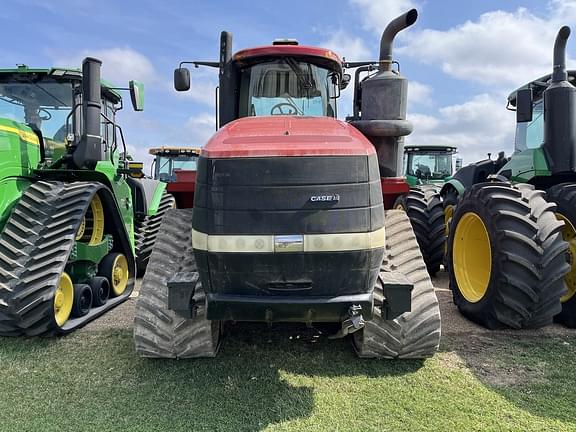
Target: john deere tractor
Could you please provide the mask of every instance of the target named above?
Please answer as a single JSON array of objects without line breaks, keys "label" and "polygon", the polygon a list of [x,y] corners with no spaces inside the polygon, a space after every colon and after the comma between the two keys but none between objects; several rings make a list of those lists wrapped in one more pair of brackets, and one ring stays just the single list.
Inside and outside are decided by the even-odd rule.
[{"label": "john deere tractor", "polygon": [[441,190],[453,213],[449,227],[448,265],[454,300],[462,312],[471,319],[489,328],[511,327],[515,328],[543,326],[555,320],[570,327],[576,326],[576,89],[572,84],[576,78],[576,71],[566,72],[565,51],[571,28],[562,26],[554,44],[554,62],[552,74],[541,77],[519,88],[508,97],[509,108],[516,110],[517,123],[514,154],[507,159],[502,152],[497,160],[487,159],[462,168]]},{"label": "john deere tractor", "polygon": [[[391,22],[383,33],[380,60],[345,64],[332,50],[299,45],[295,40],[280,39],[268,46],[242,50],[232,55],[230,33],[222,32],[219,62],[191,62],[219,68],[218,132],[207,143],[199,156],[193,209],[173,209],[166,214],[136,306],[134,335],[137,353],[146,357],[210,357],[216,355],[223,322],[254,321],[266,323],[285,322],[331,325],[332,337],[350,337],[360,357],[414,358],[431,356],[437,349],[440,337],[440,314],[437,300],[410,224],[404,212],[384,209],[385,196],[396,192],[401,183],[402,137],[413,129],[405,117],[407,82],[392,66],[392,42],[396,33],[416,22],[417,10],[412,10]],[[342,70],[357,66],[354,117],[347,122],[337,120],[336,99],[351,78]],[[190,71],[181,67],[175,70],[175,88],[184,91],[190,87]],[[361,71],[370,74],[360,81]]]},{"label": "john deere tractor", "polygon": [[[137,220],[156,214],[164,193],[165,184],[135,179],[142,174],[137,165],[124,159],[126,152],[122,132],[115,120],[116,112],[123,107],[119,90],[100,80],[101,61],[86,57],[81,71],[66,69],[31,69],[25,66],[9,70],[0,70],[0,214],[0,336],[11,336],[68,333],[92,320],[128,298],[133,286],[138,252],[134,247],[134,227]],[[129,85],[135,110],[143,109],[143,86],[133,80]]]},{"label": "john deere tractor", "polygon": [[456,147],[451,146],[429,145],[425,146],[407,145],[404,149],[404,167],[403,172],[410,187],[408,192],[399,196],[394,203],[395,208],[406,211],[412,225],[430,276],[435,276],[443,262],[446,248],[446,225],[444,209],[439,191],[444,182],[450,179],[453,173],[453,155],[457,153]]}]

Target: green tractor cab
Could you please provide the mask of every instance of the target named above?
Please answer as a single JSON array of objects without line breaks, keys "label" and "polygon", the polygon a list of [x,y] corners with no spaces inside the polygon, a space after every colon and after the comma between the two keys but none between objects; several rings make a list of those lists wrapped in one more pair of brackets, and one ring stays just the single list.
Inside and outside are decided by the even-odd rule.
[{"label": "green tractor cab", "polygon": [[[86,57],[81,71],[70,69],[32,69],[23,65],[15,69],[0,70],[0,335],[12,336],[68,333],[92,320],[128,298],[132,290],[136,273],[136,260],[142,255],[135,242],[139,222],[158,213],[166,185],[152,180],[142,180],[128,159],[122,131],[116,120],[116,115],[123,105],[119,90],[100,79],[101,61]],[[143,86],[131,81],[130,88],[134,109],[141,110],[143,106]]]},{"label": "green tractor cab", "polygon": [[433,145],[406,145],[404,148],[404,172],[408,183],[411,187],[426,184],[430,184],[442,186],[446,181],[450,179],[454,172],[454,155],[457,154],[457,148],[453,146]]}]

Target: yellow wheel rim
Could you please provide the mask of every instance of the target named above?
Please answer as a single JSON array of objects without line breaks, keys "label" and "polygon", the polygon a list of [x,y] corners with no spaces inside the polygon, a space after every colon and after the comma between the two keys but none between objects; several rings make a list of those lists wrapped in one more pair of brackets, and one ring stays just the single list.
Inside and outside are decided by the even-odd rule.
[{"label": "yellow wheel rim", "polygon": [[459,290],[467,301],[475,303],[481,300],[486,295],[491,274],[491,252],[490,239],[486,228],[483,222],[477,214],[470,212],[463,214],[456,227],[453,244],[453,267],[456,280]]},{"label": "yellow wheel rim", "polygon": [[569,245],[569,260],[571,268],[570,272],[565,276],[565,280],[568,291],[561,299],[562,303],[566,302],[576,295],[576,263],[575,259],[576,255],[576,230],[571,222],[563,215],[557,212],[556,216],[558,219],[563,221],[565,225],[562,231],[562,237]]},{"label": "yellow wheel rim", "polygon": [[111,283],[112,290],[116,296],[123,294],[126,289],[128,283],[129,277],[129,272],[127,258],[121,254],[116,257],[112,268]]},{"label": "yellow wheel rim", "polygon": [[93,198],[82,220],[76,237],[76,241],[80,241],[93,246],[101,243],[104,235],[104,212],[102,203],[100,197],[96,194]]},{"label": "yellow wheel rim", "polygon": [[73,305],[74,295],[74,290],[73,283],[69,275],[64,272],[61,276],[54,295],[54,315],[56,323],[59,327],[63,326],[70,317]]}]

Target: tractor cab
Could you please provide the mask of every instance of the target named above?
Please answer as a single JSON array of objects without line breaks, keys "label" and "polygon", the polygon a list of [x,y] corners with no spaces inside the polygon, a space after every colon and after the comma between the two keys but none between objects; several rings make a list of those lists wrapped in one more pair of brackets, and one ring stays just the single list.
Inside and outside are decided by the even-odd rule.
[{"label": "tractor cab", "polygon": [[452,146],[423,146],[407,145],[404,149],[404,172],[408,182],[412,187],[419,184],[436,183],[444,183],[453,173],[453,157],[457,152],[457,148]]},{"label": "tractor cab", "polygon": [[184,147],[162,147],[158,148],[153,148],[149,150],[149,154],[154,155],[154,160],[151,169],[151,174],[154,179],[167,183],[172,183],[177,181],[177,173],[180,171],[196,171],[197,167],[198,158],[200,154],[200,148]]}]

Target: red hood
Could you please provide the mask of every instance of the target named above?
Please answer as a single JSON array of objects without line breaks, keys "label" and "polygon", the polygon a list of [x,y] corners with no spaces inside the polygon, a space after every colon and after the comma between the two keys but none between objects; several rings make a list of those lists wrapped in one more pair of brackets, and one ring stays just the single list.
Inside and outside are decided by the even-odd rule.
[{"label": "red hood", "polygon": [[202,150],[202,156],[209,158],[265,157],[286,156],[327,156],[368,155],[376,153],[373,146],[357,129],[345,122],[327,117],[269,116],[267,117],[247,117],[236,120],[226,125],[213,136]]}]

